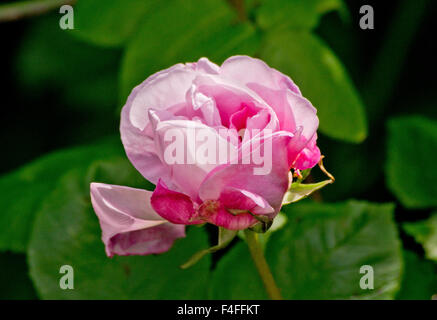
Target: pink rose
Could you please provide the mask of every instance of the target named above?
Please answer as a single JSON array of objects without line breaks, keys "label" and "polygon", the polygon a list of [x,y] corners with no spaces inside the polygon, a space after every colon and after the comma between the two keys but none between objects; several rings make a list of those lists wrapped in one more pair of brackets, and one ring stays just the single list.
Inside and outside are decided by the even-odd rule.
[{"label": "pink rose", "polygon": [[[291,182],[290,168],[302,170],[313,167],[320,160],[320,152],[316,144],[318,121],[315,108],[303,96],[291,79],[257,59],[244,56],[235,56],[226,60],[220,67],[203,57],[197,63],[178,64],[151,76],[133,90],[122,110],[120,131],[122,141],[128,157],[137,170],[148,180],[157,185],[153,192],[125,187],[91,183],[92,202],[102,228],[102,236],[108,255],[150,254],[164,252],[170,248],[175,239],[185,236],[184,225],[197,224],[208,222],[227,229],[240,230],[254,226],[259,220],[272,220],[280,210],[283,198]],[[222,157],[224,149],[228,151],[227,157]],[[260,166],[260,156],[264,162]]]}]

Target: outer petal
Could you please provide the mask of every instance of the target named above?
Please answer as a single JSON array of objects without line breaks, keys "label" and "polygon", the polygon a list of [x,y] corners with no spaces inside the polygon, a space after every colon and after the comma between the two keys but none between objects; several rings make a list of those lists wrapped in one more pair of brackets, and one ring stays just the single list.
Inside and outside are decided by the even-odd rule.
[{"label": "outer petal", "polygon": [[300,95],[300,90],[289,77],[270,67],[266,63],[261,60],[247,56],[233,56],[224,61],[220,68],[220,75],[225,78],[230,79],[248,87],[253,83],[261,83],[265,86],[271,89],[288,89]]},{"label": "outer petal", "polygon": [[317,137],[316,133],[306,146],[299,154],[296,159],[293,165],[296,169],[303,170],[314,167],[319,161],[320,159],[321,154],[319,149],[316,144]]},{"label": "outer petal", "polygon": [[155,190],[151,198],[151,204],[154,210],[163,218],[176,224],[183,224],[185,225],[202,223],[203,221],[197,219],[197,204],[192,201],[190,197],[182,193],[176,192],[168,189],[166,185],[160,180],[159,180]]},{"label": "outer petal", "polygon": [[90,187],[92,204],[98,217],[102,231],[102,239],[105,245],[107,255],[111,257],[115,254],[120,255],[141,255],[161,253],[169,250],[175,240],[179,238],[185,237],[184,227],[172,224],[165,220],[156,213],[151,206],[150,202],[151,192],[144,190],[120,186],[97,183],[92,183]]},{"label": "outer petal", "polygon": [[186,101],[186,93],[191,86],[194,79],[197,75],[213,73],[218,67],[204,58],[197,63],[193,63],[185,65],[178,64],[152,75],[139,85],[135,87],[129,96],[125,105],[122,110],[120,127],[121,137],[124,146],[128,157],[132,163],[143,176],[151,182],[156,183],[159,178],[168,174],[165,167],[163,167],[156,155],[153,141],[149,131],[147,129],[149,122],[148,112],[151,107],[158,110],[170,110],[173,114],[185,109]]},{"label": "outer petal", "polygon": [[301,96],[295,94],[287,90],[287,99],[288,103],[292,110],[293,115],[296,129],[302,128],[301,134],[308,142],[314,135],[318,127],[319,123],[318,118],[316,114],[317,111],[307,99]]}]

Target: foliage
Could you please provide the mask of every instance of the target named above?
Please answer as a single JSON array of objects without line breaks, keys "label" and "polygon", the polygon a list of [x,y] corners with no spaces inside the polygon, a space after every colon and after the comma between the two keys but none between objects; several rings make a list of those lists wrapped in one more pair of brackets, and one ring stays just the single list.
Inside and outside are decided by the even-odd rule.
[{"label": "foliage", "polygon": [[[23,25],[11,67],[11,84],[19,93],[4,101],[6,105],[25,104],[27,108],[38,108],[42,118],[27,120],[43,122],[54,108],[65,117],[48,121],[66,126],[65,131],[48,130],[54,141],[66,141],[40,151],[40,157],[22,166],[5,166],[0,181],[0,263],[3,274],[14,274],[14,279],[0,278],[0,298],[85,299],[263,299],[267,296],[245,243],[233,233],[221,233],[219,244],[208,229],[189,226],[186,238],[177,240],[171,251],[161,255],[107,258],[100,238],[101,232],[90,202],[89,183],[95,181],[154,190],[154,186],[142,178],[126,159],[118,134],[119,111],[131,90],[152,73],[180,62],[192,62],[204,56],[219,64],[230,55],[245,54],[257,57],[290,76],[317,109],[320,122],[318,146],[326,157],[325,165],[337,180],[320,193],[320,175],[313,171],[304,184],[294,183],[286,201],[293,202],[307,196],[301,203],[284,205],[280,217],[285,223],[260,236],[267,260],[284,297],[290,299],[427,299],[437,292],[436,260],[437,256],[437,192],[437,126],[434,101],[422,101],[413,117],[403,104],[406,91],[413,91],[414,107],[419,93],[408,87],[397,99],[386,103],[376,117],[371,116],[377,105],[374,97],[389,96],[390,92],[376,92],[380,79],[365,78],[366,67],[349,62],[364,59],[356,42],[339,35],[353,34],[351,3],[340,0],[267,0],[228,1],[224,0],[129,0],[78,0],[75,6],[75,29],[65,31],[58,28],[59,13],[34,18]],[[72,264],[75,271],[75,290],[59,289],[59,267]],[[372,265],[375,275],[374,290],[362,290],[359,285],[362,265]],[[5,155],[20,164],[23,160],[9,151]],[[405,239],[415,242],[416,250],[407,247]],[[17,145],[20,136],[12,134],[9,139]],[[401,65],[392,65],[386,70],[400,70]],[[45,140],[35,131],[34,141]],[[28,145],[19,149],[30,148],[33,141],[26,137]],[[372,87],[374,98],[364,88]],[[369,199],[358,202],[349,198]],[[12,291],[9,280],[16,284]],[[73,113],[77,119],[67,119]]]}]

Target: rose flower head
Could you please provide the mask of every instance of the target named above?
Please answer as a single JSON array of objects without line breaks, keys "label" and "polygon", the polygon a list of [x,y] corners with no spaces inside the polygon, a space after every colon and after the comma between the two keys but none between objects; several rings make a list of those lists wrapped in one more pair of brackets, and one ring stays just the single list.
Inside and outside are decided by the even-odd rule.
[{"label": "rose flower head", "polygon": [[316,144],[318,123],[316,110],[290,78],[260,60],[245,56],[229,57],[220,67],[203,57],[194,63],[178,64],[154,74],[132,90],[122,110],[120,127],[121,139],[128,157],[135,168],[148,180],[157,186],[153,192],[129,187],[96,183],[91,183],[91,196],[94,209],[99,219],[107,255],[141,255],[166,252],[175,240],[185,236],[185,225],[209,223],[230,230],[240,230],[251,228],[260,223],[273,220],[281,208],[284,197],[292,182],[291,169],[297,172],[314,167],[322,157]]}]

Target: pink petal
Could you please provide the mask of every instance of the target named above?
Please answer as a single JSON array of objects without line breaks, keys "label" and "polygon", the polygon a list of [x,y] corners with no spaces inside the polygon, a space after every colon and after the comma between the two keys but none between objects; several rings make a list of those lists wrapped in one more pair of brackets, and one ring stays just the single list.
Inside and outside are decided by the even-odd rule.
[{"label": "pink petal", "polygon": [[271,89],[288,89],[300,95],[299,89],[289,77],[270,67],[264,62],[258,59],[252,58],[248,56],[233,56],[224,61],[220,68],[220,76],[238,83],[245,86],[250,87],[250,84],[257,83],[261,83],[265,86]]},{"label": "pink petal", "polygon": [[[294,133],[297,129],[301,130],[300,135],[307,140],[301,142],[305,145],[314,135],[318,127],[318,118],[316,114],[316,110],[309,101],[302,96],[298,88],[289,77],[270,67],[261,60],[245,56],[235,56],[226,60],[222,65],[220,69],[220,76],[249,89],[259,97],[263,99],[275,113],[279,121],[279,125],[280,129]],[[298,148],[302,148],[299,144]]]},{"label": "pink petal", "polygon": [[140,254],[141,255],[161,253],[169,250],[173,244],[174,240],[185,237],[184,227],[172,224],[165,220],[156,213],[151,206],[150,202],[151,192],[149,191],[121,186],[103,184],[99,183],[91,183],[90,187],[92,204],[98,218],[102,231],[102,239],[105,245],[107,255],[111,257],[115,254],[122,255]]},{"label": "pink petal", "polygon": [[217,211],[208,218],[208,222],[209,222],[217,226],[232,230],[243,230],[248,228],[252,226],[258,222],[251,214],[247,213],[240,213],[235,215],[226,210],[222,205]]},{"label": "pink petal", "polygon": [[148,112],[151,107],[157,110],[171,110],[174,115],[179,110],[185,110],[186,102],[186,93],[191,86],[194,79],[197,75],[213,73],[218,67],[204,58],[197,63],[184,65],[185,64],[178,64],[154,74],[148,78],[134,89],[129,96],[125,105],[122,110],[120,128],[121,138],[128,157],[137,170],[147,179],[156,184],[159,178],[168,175],[166,168],[162,166],[156,154],[153,141],[150,135],[150,130],[146,130],[149,124]]},{"label": "pink petal", "polygon": [[154,210],[163,218],[175,224],[186,224],[184,225],[204,223],[197,218],[197,204],[192,201],[190,197],[182,193],[170,190],[167,187],[160,179],[151,198],[151,204]]},{"label": "pink petal", "polygon": [[309,100],[290,91],[287,91],[287,100],[292,110],[293,115],[295,122],[296,128],[302,128],[302,135],[308,142],[314,135],[318,127],[319,121],[317,115],[316,116],[317,111],[312,105]]},{"label": "pink petal", "polygon": [[187,98],[186,96],[187,104],[187,109],[186,111],[188,119],[198,118],[203,121],[204,124],[214,127],[221,126],[221,118],[214,99],[205,95],[201,92],[198,91],[196,86],[194,84],[187,93]]},{"label": "pink petal", "polygon": [[[223,137],[213,128],[198,122],[186,120],[178,120],[160,121],[157,117],[154,122],[156,150],[162,162],[170,171],[170,175],[161,179],[172,189],[183,192],[195,200],[197,198],[198,188],[208,173],[217,166],[227,162],[227,157],[220,158],[220,152],[217,150],[230,150],[229,154],[236,153],[237,147]],[[204,153],[212,152],[210,158],[206,157],[202,158],[203,153],[202,150],[208,150]],[[197,138],[204,134],[208,136],[198,140]],[[170,135],[175,135],[169,140]]]},{"label": "pink petal", "polygon": [[238,189],[246,190],[261,197],[266,200],[277,214],[281,206],[283,197],[289,185],[289,171],[290,165],[288,159],[288,153],[287,146],[291,139],[290,135],[281,132],[270,137],[272,141],[272,150],[274,150],[274,155],[272,158],[272,169],[269,174],[263,175],[254,175],[254,168],[259,167],[254,164],[228,164],[220,166],[210,172],[201,185],[199,191],[199,196],[201,200],[218,200],[225,189],[230,187]]},{"label": "pink petal", "polygon": [[220,67],[215,64],[208,59],[204,57],[203,57],[198,60],[198,61],[194,63],[188,64],[189,65],[196,69],[197,71],[201,71],[205,73],[214,74],[218,74],[219,72]]},{"label": "pink petal", "polygon": [[319,162],[321,155],[320,151],[316,144],[317,137],[316,133],[306,146],[299,154],[296,159],[293,166],[297,169],[302,170],[308,169],[313,167]]},{"label": "pink petal", "polygon": [[270,205],[264,198],[247,190],[242,189],[238,189],[230,187],[226,187],[222,192],[220,196],[220,201],[226,209],[243,210],[249,211],[255,214],[261,214],[266,215],[274,213],[274,209]]},{"label": "pink petal", "polygon": [[239,86],[238,83],[234,83],[225,79],[220,78],[220,76],[212,75],[200,75],[195,79],[194,84],[198,91],[206,96],[214,99],[223,125],[229,128],[230,121],[230,117],[235,113],[242,109],[244,105],[256,103],[265,108],[270,108],[256,93],[245,87]]}]

